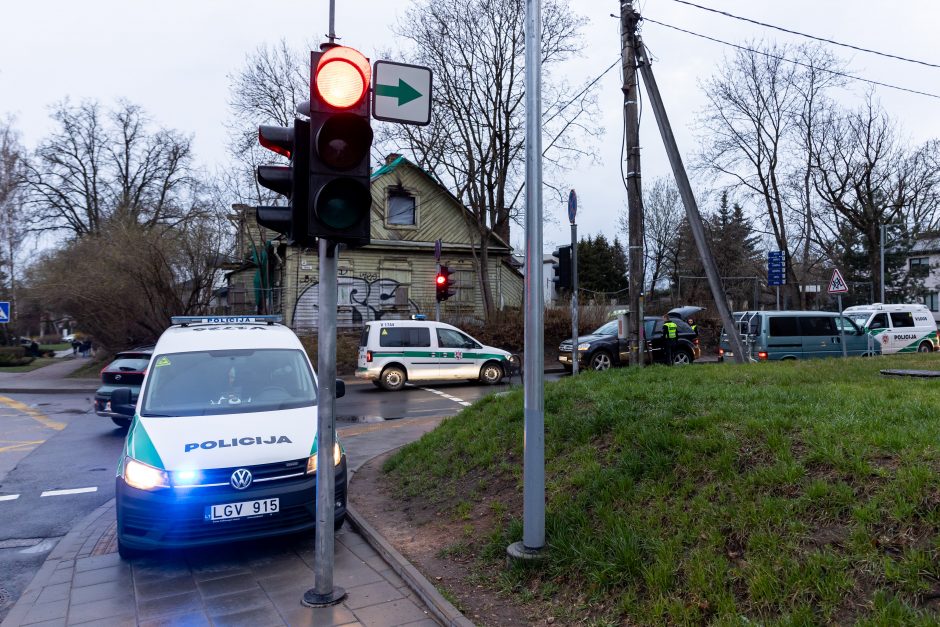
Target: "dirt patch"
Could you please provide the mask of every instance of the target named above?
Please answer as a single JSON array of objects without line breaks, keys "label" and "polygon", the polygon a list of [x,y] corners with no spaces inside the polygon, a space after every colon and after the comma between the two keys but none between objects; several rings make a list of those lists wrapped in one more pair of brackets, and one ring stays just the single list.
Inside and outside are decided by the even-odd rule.
[{"label": "dirt patch", "polygon": [[[350,502],[365,519],[475,624],[484,627],[561,624],[548,603],[522,603],[513,595],[498,588],[504,566],[496,559],[481,566],[477,554],[491,530],[492,518],[486,512],[492,506],[490,501],[476,503],[470,510],[458,516],[453,513],[457,503],[429,506],[425,501],[397,496],[381,470],[382,465],[392,452],[372,460],[357,471],[351,481]],[[468,477],[467,482],[474,483],[476,479]]]}]

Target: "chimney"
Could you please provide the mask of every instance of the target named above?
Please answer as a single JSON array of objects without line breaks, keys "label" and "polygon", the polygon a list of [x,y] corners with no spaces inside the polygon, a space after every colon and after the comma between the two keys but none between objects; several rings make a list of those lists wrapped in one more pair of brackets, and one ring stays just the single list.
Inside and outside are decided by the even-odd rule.
[{"label": "chimney", "polygon": [[397,159],[401,157],[401,154],[395,153],[392,153],[388,154],[385,160],[385,165],[389,165],[395,161]]}]

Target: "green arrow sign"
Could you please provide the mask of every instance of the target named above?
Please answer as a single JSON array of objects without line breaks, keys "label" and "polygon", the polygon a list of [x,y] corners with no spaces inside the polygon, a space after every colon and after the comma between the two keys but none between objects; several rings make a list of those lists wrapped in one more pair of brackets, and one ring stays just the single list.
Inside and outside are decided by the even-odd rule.
[{"label": "green arrow sign", "polygon": [[397,98],[399,107],[422,96],[420,92],[400,78],[397,85],[393,85],[377,84],[375,88],[376,95]]}]

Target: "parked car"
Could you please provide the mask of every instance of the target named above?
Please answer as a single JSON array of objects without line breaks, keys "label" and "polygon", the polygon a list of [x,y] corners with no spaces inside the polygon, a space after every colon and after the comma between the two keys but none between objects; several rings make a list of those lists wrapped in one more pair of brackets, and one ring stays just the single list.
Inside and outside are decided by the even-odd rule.
[{"label": "parked car", "polygon": [[153,353],[154,346],[144,346],[117,353],[112,361],[100,371],[102,384],[95,393],[95,411],[99,416],[108,417],[119,427],[126,428],[130,426],[130,418],[112,412],[110,401],[113,390],[119,388],[130,388],[133,401],[136,402],[143,380]]},{"label": "parked car", "polygon": [[[620,342],[618,335],[618,319],[606,323],[587,336],[579,336],[577,348],[579,369],[606,370],[613,366],[619,366],[629,362],[628,347],[627,342]],[[670,312],[670,316],[678,327],[677,344],[673,351],[673,363],[678,365],[691,363],[701,356],[698,337],[684,319]],[[644,318],[644,331],[647,341],[644,357],[644,363],[666,363],[664,334],[662,317],[648,316]],[[573,342],[569,339],[562,342],[559,348],[559,360],[566,371],[572,371],[571,351]],[[675,312],[684,313],[686,308],[676,308]]]},{"label": "parked car", "polygon": [[[867,356],[880,354],[881,346],[847,316],[834,312],[810,311],[752,311],[733,314],[748,360],[759,361],[789,360],[843,356],[843,342],[846,356]],[[727,334],[723,328],[719,348],[719,362],[733,356]]]},{"label": "parked car", "polygon": [[886,304],[877,303],[870,305],[859,305],[846,308],[843,313],[875,339],[880,346],[883,354],[915,352],[932,352],[940,349],[937,325],[930,310],[924,304]]}]

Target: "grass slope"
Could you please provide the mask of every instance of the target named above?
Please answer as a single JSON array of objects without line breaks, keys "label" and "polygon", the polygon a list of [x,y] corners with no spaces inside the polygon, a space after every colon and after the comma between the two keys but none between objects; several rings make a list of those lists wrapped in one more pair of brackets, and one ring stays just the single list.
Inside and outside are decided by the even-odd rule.
[{"label": "grass slope", "polygon": [[[659,367],[592,373],[545,386],[546,523],[547,561],[537,570],[515,569],[501,574],[496,585],[567,609],[564,621],[592,624],[820,624],[940,624],[940,379],[889,378],[878,374],[882,368],[940,368],[936,355],[906,355],[880,358],[674,368]],[[492,572],[503,560],[506,545],[522,537],[521,508],[523,443],[522,393],[518,391],[474,404],[389,460],[384,468],[407,499],[425,500],[459,521],[481,502],[488,502],[485,526],[492,531],[487,539],[457,538],[451,551],[475,556],[477,573]]]}]

